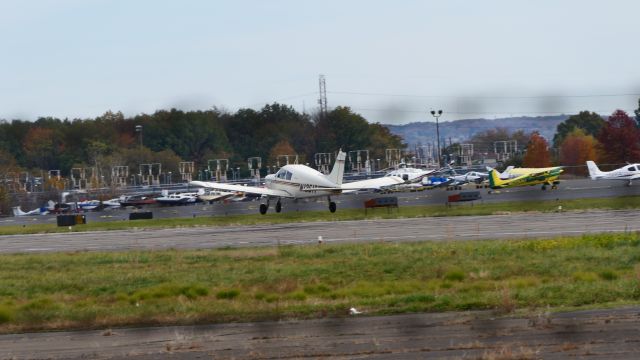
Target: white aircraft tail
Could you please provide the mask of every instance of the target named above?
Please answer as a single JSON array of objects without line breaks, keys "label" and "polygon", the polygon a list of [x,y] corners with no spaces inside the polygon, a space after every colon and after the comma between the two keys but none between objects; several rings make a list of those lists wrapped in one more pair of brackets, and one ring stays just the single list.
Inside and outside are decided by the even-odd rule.
[{"label": "white aircraft tail", "polygon": [[334,165],[330,174],[326,176],[329,180],[338,185],[342,185],[343,178],[344,174],[345,161],[346,157],[346,153],[340,150],[339,151],[335,161]]},{"label": "white aircraft tail", "polygon": [[586,162],[591,180],[596,180],[596,179],[604,176],[604,174],[593,161],[586,161]]}]

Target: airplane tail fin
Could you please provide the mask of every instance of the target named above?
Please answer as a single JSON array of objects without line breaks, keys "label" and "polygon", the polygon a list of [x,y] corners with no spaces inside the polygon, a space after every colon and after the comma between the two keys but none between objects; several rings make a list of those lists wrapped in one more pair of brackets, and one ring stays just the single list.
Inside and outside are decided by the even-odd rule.
[{"label": "airplane tail fin", "polygon": [[500,177],[498,171],[492,168],[489,172],[489,184],[491,188],[499,188],[504,182]]},{"label": "airplane tail fin", "polygon": [[586,162],[591,179],[594,180],[598,178],[603,176],[603,173],[593,161],[586,161]]},{"label": "airplane tail fin", "polygon": [[340,149],[336,158],[334,165],[330,174],[326,176],[329,180],[338,185],[341,185],[343,180],[345,163],[346,153]]}]

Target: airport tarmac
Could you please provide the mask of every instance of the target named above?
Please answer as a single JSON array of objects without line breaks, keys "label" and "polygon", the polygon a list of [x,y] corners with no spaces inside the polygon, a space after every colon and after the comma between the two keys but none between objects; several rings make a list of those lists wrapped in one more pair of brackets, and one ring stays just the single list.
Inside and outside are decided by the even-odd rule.
[{"label": "airport tarmac", "polygon": [[640,307],[622,309],[592,310],[549,314],[542,309],[525,316],[504,317],[490,311],[413,314],[386,316],[356,316],[311,320],[289,320],[247,323],[119,329],[106,329],[87,331],[0,335],[0,359],[137,359],[299,359],[303,358],[342,359],[432,359],[436,358],[459,359],[554,359],[577,358],[602,359],[636,359],[640,346],[640,334],[637,330],[640,325]]},{"label": "airport tarmac", "polygon": [[[640,195],[640,185],[626,186],[626,182],[611,180],[594,181],[586,179],[563,180],[558,190],[551,190],[541,191],[540,186],[524,187],[492,191],[486,188],[478,189],[472,184],[466,185],[462,191],[479,191],[482,198],[475,203],[489,203],[510,201],[554,200],[632,196]],[[139,209],[116,209],[85,213],[88,222],[119,221],[127,220],[129,213],[136,211],[152,211],[154,218],[174,218],[252,214],[258,214],[259,201],[235,202],[229,201],[220,203],[187,205],[183,206],[150,206]],[[378,196],[394,196],[398,198],[399,206],[446,204],[448,195],[457,194],[461,190],[449,191],[442,189],[434,189],[415,192],[400,192],[389,194],[353,194],[331,197],[337,204],[339,210],[349,208],[363,208],[364,201]],[[328,211],[328,206],[325,198],[296,201],[284,199],[283,204],[283,212],[314,210],[319,211]],[[56,223],[55,215],[50,215],[0,218],[0,225],[25,225],[37,223]],[[270,212],[274,212],[275,201],[271,202]]]},{"label": "airport tarmac", "polygon": [[531,213],[479,216],[435,217],[403,219],[383,219],[356,221],[314,222],[248,226],[194,227],[163,229],[148,229],[136,228],[119,231],[81,232],[0,236],[0,253],[70,252],[75,251],[106,251],[180,249],[201,249],[231,247],[317,244],[320,238],[325,243],[376,241],[411,241],[432,240],[436,241],[510,238],[547,238],[562,235],[576,235],[590,233],[640,231],[640,212],[636,210],[590,210],[573,212]]}]

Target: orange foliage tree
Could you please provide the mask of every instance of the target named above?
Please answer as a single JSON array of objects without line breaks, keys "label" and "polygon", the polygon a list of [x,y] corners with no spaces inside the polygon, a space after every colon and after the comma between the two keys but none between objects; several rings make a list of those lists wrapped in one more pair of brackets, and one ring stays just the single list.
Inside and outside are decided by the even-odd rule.
[{"label": "orange foliage tree", "polygon": [[568,167],[565,171],[578,175],[587,175],[587,171],[585,164],[587,160],[597,161],[597,149],[598,141],[592,136],[586,134],[581,128],[576,128],[566,136],[560,146],[560,160],[561,164]]},{"label": "orange foliage tree", "polygon": [[533,132],[530,137],[528,143],[526,153],[524,157],[523,162],[524,167],[546,167],[551,166],[551,158],[547,141],[537,132]]},{"label": "orange foliage tree", "polygon": [[[295,150],[287,140],[281,140],[273,146],[273,147],[270,151],[269,161],[273,164],[275,164],[277,160],[279,155],[295,155],[297,154]],[[281,163],[280,166],[286,165]],[[290,159],[291,162],[294,159]]]}]

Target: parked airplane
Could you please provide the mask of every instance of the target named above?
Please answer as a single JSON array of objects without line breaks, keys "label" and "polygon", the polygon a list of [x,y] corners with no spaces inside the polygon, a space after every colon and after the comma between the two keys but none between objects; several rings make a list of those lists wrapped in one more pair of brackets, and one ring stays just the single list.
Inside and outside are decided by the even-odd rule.
[{"label": "parked airplane", "polygon": [[275,174],[265,176],[265,187],[247,186],[212,182],[192,181],[191,185],[204,187],[222,191],[240,192],[258,194],[267,198],[266,203],[260,204],[260,213],[265,215],[269,207],[270,199],[277,199],[275,207],[276,212],[282,212],[281,198],[296,199],[326,196],[329,203],[329,210],[335,213],[337,206],[331,199],[331,195],[338,195],[343,193],[366,189],[380,189],[390,186],[404,183],[403,178],[396,176],[390,176],[347,183],[342,184],[346,154],[340,150],[330,174],[326,175],[305,165],[293,164],[285,165]]},{"label": "parked airplane", "polygon": [[405,163],[401,163],[398,169],[389,172],[384,176],[394,176],[402,178],[405,182],[418,183],[424,178],[429,175],[435,172],[437,170],[426,170],[407,166]]},{"label": "parked airplane", "polygon": [[484,180],[488,178],[488,173],[484,173],[475,171],[470,171],[463,174],[458,174],[453,168],[449,167],[449,171],[451,175],[448,177],[452,178],[455,185],[460,185],[465,184],[470,182],[479,183],[483,182]]},{"label": "parked airplane", "polygon": [[623,180],[628,181],[627,186],[631,186],[633,180],[640,179],[640,164],[629,164],[617,169],[611,171],[605,172],[601,171],[596,164],[592,161],[588,161],[586,162],[589,172],[589,174],[592,180],[604,179]]},{"label": "parked airplane", "polygon": [[45,215],[49,213],[45,207],[38,208],[27,212],[22,211],[20,207],[21,206],[17,206],[12,208],[14,217],[15,216],[24,216],[41,215]]},{"label": "parked airplane", "polygon": [[528,186],[542,184],[541,190],[546,190],[547,185],[551,185],[554,190],[559,182],[558,177],[564,170],[560,167],[549,167],[547,168],[515,168],[511,169],[510,174],[515,177],[507,179],[503,179],[498,171],[494,169],[490,170],[489,177],[490,188],[497,189],[513,187]]}]

